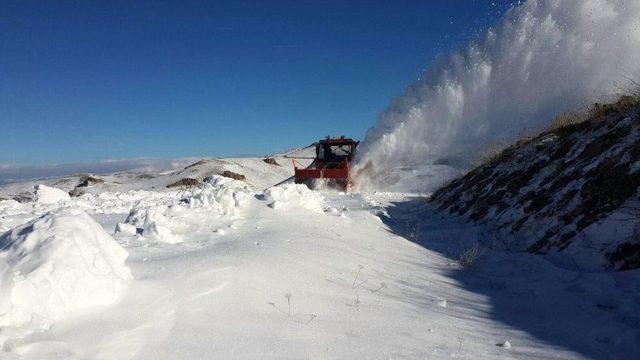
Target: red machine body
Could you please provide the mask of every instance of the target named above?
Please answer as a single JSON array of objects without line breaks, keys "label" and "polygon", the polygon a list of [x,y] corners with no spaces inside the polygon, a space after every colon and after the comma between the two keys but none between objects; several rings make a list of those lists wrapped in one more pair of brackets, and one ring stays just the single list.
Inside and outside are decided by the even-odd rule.
[{"label": "red machine body", "polygon": [[359,142],[343,136],[338,138],[327,138],[319,141],[316,146],[316,156],[313,162],[306,168],[299,168],[297,162],[293,161],[295,172],[294,178],[296,183],[305,184],[311,188],[315,186],[316,180],[321,179],[330,187],[335,187],[345,191],[350,188],[352,184],[350,165],[354,157]]}]

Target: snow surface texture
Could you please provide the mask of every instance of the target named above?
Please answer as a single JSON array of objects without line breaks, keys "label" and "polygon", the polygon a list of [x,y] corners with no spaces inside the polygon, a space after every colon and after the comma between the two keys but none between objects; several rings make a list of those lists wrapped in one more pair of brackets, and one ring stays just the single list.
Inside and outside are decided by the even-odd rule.
[{"label": "snow surface texture", "polygon": [[132,277],[128,268],[124,263],[128,253],[108,235],[99,224],[84,212],[64,210],[59,212],[43,216],[18,227],[0,237],[0,327],[15,327],[27,324],[37,329],[48,328],[54,321],[71,312],[96,306],[112,304],[120,297]]},{"label": "snow surface texture", "polygon": [[[370,129],[359,150],[358,169],[368,167],[356,182],[361,189],[396,189],[432,191],[461,170],[465,169],[489,147],[512,141],[525,131],[539,129],[561,111],[572,110],[621,91],[633,81],[640,82],[640,2],[636,0],[591,0],[585,1],[529,0],[511,9],[496,26],[462,51],[436,62],[412,85],[383,112],[376,126]],[[403,186],[404,180],[415,178],[404,173],[419,166],[427,179],[423,184],[409,183]],[[450,167],[446,172],[440,168],[430,169],[433,165]]]},{"label": "snow surface texture", "polygon": [[221,215],[235,215],[238,209],[248,202],[252,192],[248,185],[240,181],[235,180],[219,176],[214,176],[207,179],[203,187],[192,190],[189,195],[181,200],[192,208],[200,208],[211,209]]},{"label": "snow surface texture", "polygon": [[[97,184],[91,193],[53,204],[0,200],[0,229],[15,228],[1,239],[46,239],[78,241],[98,236],[118,243],[128,251],[127,265],[133,277],[117,302],[96,311],[78,309],[59,315],[47,330],[33,333],[36,320],[21,326],[1,327],[0,358],[5,359],[228,359],[375,359],[379,358],[540,359],[632,358],[640,349],[639,272],[609,273],[584,273],[556,268],[540,257],[525,253],[510,254],[483,248],[470,271],[460,268],[457,254],[478,240],[483,230],[454,219],[445,219],[422,197],[388,193],[359,193],[313,192],[292,183],[257,192],[245,183],[213,176],[195,187],[174,189],[106,191]],[[13,242],[7,249],[36,257],[49,247],[37,247],[31,252]],[[279,168],[270,164],[271,178],[287,179]],[[81,273],[91,277],[96,271],[86,264]],[[76,229],[69,233],[77,221],[94,230]],[[62,260],[80,258],[67,254],[50,269],[58,269]],[[92,219],[114,234],[112,240]],[[124,182],[118,185],[127,190],[137,185]],[[180,242],[163,240],[166,235]],[[60,294],[52,290],[49,295],[54,298]]]},{"label": "snow surface texture", "polygon": [[[526,253],[506,255],[486,249],[470,271],[459,270],[455,257],[446,258],[443,249],[455,254],[478,239],[479,230],[457,221],[443,220],[423,198],[389,194],[360,194],[322,193],[323,203],[330,208],[342,208],[342,216],[308,210],[298,205],[306,202],[306,192],[289,185],[266,196],[251,197],[232,215],[219,213],[216,207],[190,207],[171,192],[160,193],[167,199],[149,207],[156,210],[167,208],[166,223],[183,241],[179,243],[150,242],[131,230],[118,232],[116,240],[127,247],[133,278],[119,302],[95,312],[73,312],[57,318],[55,325],[45,332],[20,337],[4,328],[5,344],[0,347],[0,359],[194,359],[315,358],[320,359],[373,358],[550,359],[629,358],[638,352],[638,272],[589,274],[557,269],[538,257]],[[120,223],[126,214],[93,213],[108,229],[114,220]],[[290,207],[270,208],[272,198],[287,199]]]},{"label": "snow surface texture", "polygon": [[323,203],[323,197],[320,193],[310,190],[307,186],[299,184],[284,184],[280,186],[267,189],[264,193],[264,197],[265,199],[273,209],[285,210],[289,210],[297,208],[302,208],[316,212],[321,214],[324,210]]}]

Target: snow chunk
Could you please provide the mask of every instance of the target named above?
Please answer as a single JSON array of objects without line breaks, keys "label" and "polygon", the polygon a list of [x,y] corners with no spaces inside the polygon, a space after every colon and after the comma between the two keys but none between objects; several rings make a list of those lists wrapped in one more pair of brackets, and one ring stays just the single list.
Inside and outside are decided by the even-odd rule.
[{"label": "snow chunk", "polygon": [[58,188],[51,187],[41,184],[35,186],[36,196],[36,202],[43,204],[55,204],[61,202],[68,201],[71,199],[68,193]]},{"label": "snow chunk", "polygon": [[20,326],[28,324],[36,328],[45,329],[64,314],[89,307],[109,305],[115,302],[124,291],[132,277],[129,269],[125,264],[128,253],[108,235],[100,225],[85,212],[67,210],[45,215],[13,229],[0,237],[0,326]]},{"label": "snow chunk", "polygon": [[264,193],[264,199],[269,202],[269,206],[274,209],[289,209],[293,207],[301,207],[319,213],[324,213],[324,197],[319,193],[311,190],[304,185],[298,184],[284,184],[282,185],[267,189]]},{"label": "snow chunk", "polygon": [[116,226],[115,232],[124,235],[128,236],[132,236],[136,235],[137,231],[136,227],[132,225],[124,223],[118,223]]},{"label": "snow chunk", "polygon": [[173,234],[169,226],[169,221],[165,216],[164,208],[162,207],[157,209],[148,209],[146,214],[143,231],[143,236],[157,241],[172,244],[179,243],[183,241],[178,235]]},{"label": "snow chunk", "polygon": [[131,226],[135,227],[137,233],[137,229],[142,229],[142,236],[145,238],[150,240],[172,244],[180,243],[183,241],[180,236],[173,233],[170,228],[169,219],[164,215],[169,211],[168,207],[162,205],[155,207],[134,207],[129,214],[125,222]]},{"label": "snow chunk", "polygon": [[251,197],[251,192],[248,186],[243,182],[216,175],[206,179],[203,188],[192,189],[181,201],[190,208],[198,208],[211,209],[221,215],[237,215],[238,209],[246,204]]}]

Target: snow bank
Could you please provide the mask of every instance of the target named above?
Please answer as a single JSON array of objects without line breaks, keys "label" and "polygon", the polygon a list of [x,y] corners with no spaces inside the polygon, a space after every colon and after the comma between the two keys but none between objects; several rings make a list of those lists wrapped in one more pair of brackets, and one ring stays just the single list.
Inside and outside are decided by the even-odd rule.
[{"label": "snow bank", "polygon": [[24,209],[26,206],[12,199],[4,200],[0,201],[0,216],[3,217],[7,216],[11,216],[24,213],[25,211]]},{"label": "snow bank", "polygon": [[190,208],[199,208],[210,209],[221,215],[236,215],[241,207],[248,203],[251,198],[251,192],[248,186],[243,182],[216,175],[206,179],[203,187],[194,189],[189,192],[182,198],[181,203],[185,204]]},{"label": "snow bank", "polygon": [[49,214],[17,227],[0,237],[0,326],[18,326],[29,324],[36,328],[47,328],[54,321],[67,313],[91,307],[111,304],[116,301],[125,289],[132,276],[125,263],[128,253],[109,236],[97,222],[84,212],[68,210],[53,214]]},{"label": "snow bank", "polygon": [[279,209],[304,208],[315,212],[322,213],[324,212],[324,197],[318,192],[310,190],[307,186],[299,184],[285,184],[267,189],[264,193],[264,198],[269,204],[269,206],[275,209]]},{"label": "snow bank", "polygon": [[173,191],[163,192],[140,190],[134,190],[125,192],[103,192],[96,195],[90,194],[86,194],[74,199],[76,205],[83,208],[92,213],[102,213],[106,214],[117,213],[127,213],[135,206],[149,206],[170,205],[174,203],[180,196],[179,192]]},{"label": "snow bank", "polygon": [[[614,94],[633,81],[640,82],[640,1],[633,0],[591,0],[587,1],[529,0],[511,9],[495,27],[465,49],[437,62],[384,111],[375,127],[371,128],[361,146],[358,169],[371,164],[356,183],[366,189],[388,189],[390,185],[404,182],[403,169],[419,166],[446,165],[458,170],[466,168],[490,146],[517,138],[526,129],[536,129],[548,122],[559,112],[573,109]],[[424,190],[431,190],[443,181],[440,176],[425,180]]]},{"label": "snow bank", "polygon": [[69,201],[70,197],[68,193],[62,190],[57,188],[51,187],[41,184],[35,186],[36,201],[41,204],[55,204],[60,202]]},{"label": "snow bank", "polygon": [[233,217],[239,214],[242,207],[252,198],[252,193],[246,183],[218,176],[213,176],[205,181],[202,186],[173,194],[167,195],[159,201],[151,201],[141,200],[133,206],[124,224],[119,224],[116,230],[117,233],[130,236],[140,233],[144,239],[159,242],[174,244],[184,241],[179,234],[184,222],[190,211],[200,211],[206,214],[221,217]]}]

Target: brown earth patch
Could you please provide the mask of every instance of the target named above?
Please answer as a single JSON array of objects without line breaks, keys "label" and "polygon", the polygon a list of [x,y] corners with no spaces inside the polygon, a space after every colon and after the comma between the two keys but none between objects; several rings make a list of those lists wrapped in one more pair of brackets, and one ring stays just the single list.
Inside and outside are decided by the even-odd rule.
[{"label": "brown earth patch", "polygon": [[276,166],[280,166],[274,158],[266,158],[262,161],[268,164]]},{"label": "brown earth patch", "polygon": [[167,185],[167,188],[179,187],[183,186],[188,187],[196,186],[200,184],[200,183],[197,179],[189,178],[184,178],[182,179],[177,181],[171,184]]},{"label": "brown earth patch", "polygon": [[246,180],[246,177],[244,175],[236,173],[231,171],[226,170],[219,174],[220,175],[224,177],[231,178],[237,180],[242,181]]}]

